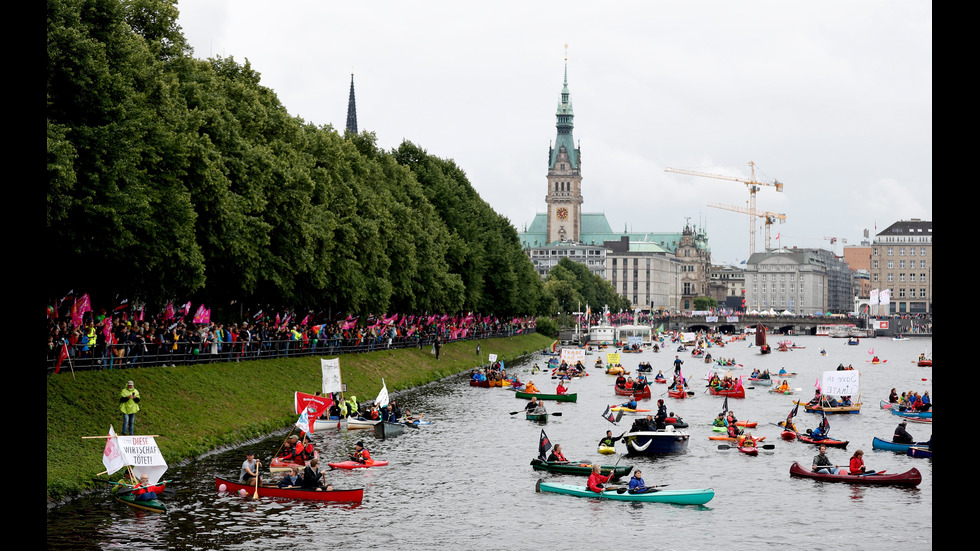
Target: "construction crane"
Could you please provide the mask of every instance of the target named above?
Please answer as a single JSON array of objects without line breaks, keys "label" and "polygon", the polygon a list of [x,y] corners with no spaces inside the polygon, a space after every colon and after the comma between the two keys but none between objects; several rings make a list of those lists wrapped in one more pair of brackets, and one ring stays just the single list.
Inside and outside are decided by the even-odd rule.
[{"label": "construction crane", "polygon": [[[823,239],[830,242],[832,252],[836,257],[836,249],[835,245],[839,238],[835,237],[824,237]],[[847,244],[847,239],[843,237],[842,242],[843,244]]]},{"label": "construction crane", "polygon": [[[767,211],[755,211],[742,207],[709,203],[708,206],[732,211],[764,218],[765,249],[767,251],[771,250],[770,243],[771,227],[777,220],[781,223],[785,223],[786,218],[786,214],[779,214]],[[754,253],[754,241],[752,247]]]},{"label": "construction crane", "polygon": [[[749,201],[749,211],[756,214],[756,193],[763,186],[774,186],[777,192],[782,192],[783,188],[783,184],[777,180],[770,183],[757,181],[755,175],[755,163],[750,161],[749,164],[751,171],[751,178],[747,179],[724,175],[706,173],[682,169],[667,167],[664,172],[670,172],[710,178],[741,182],[745,184],[749,187],[750,198]],[[755,252],[755,222],[751,217],[749,220],[750,255]]]}]

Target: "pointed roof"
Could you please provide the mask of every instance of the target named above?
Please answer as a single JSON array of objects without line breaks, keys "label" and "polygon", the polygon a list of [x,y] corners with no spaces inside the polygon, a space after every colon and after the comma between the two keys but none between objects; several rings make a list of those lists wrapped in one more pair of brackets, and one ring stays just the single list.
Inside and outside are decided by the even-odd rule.
[{"label": "pointed roof", "polygon": [[355,134],[358,134],[357,125],[356,112],[354,86],[353,72],[351,76],[351,81],[347,117],[346,130]]},{"label": "pointed roof", "polygon": [[565,61],[564,79],[561,97],[556,113],[556,122],[557,136],[554,146],[550,149],[549,162],[549,169],[554,169],[559,152],[563,146],[568,154],[571,167],[574,171],[579,168],[579,150],[575,148],[572,133],[574,116],[568,87],[567,72],[567,55]]}]

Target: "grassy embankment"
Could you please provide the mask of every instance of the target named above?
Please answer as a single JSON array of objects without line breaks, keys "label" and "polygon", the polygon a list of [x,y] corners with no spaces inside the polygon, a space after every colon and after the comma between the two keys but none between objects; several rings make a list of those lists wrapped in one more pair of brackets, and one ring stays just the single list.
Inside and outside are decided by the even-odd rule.
[{"label": "grassy embankment", "polygon": [[[298,391],[313,393],[321,388],[320,355],[296,358],[139,369],[78,372],[47,376],[47,496],[49,501],[85,491],[93,487],[92,477],[105,469],[100,460],[105,440],[81,438],[107,434],[110,423],[121,433],[122,417],[118,404],[119,392],[130,379],[141,394],[140,412],[136,415],[136,433],[155,435],[169,465],[217,449],[267,435],[295,423],[297,416],[293,410],[293,392]],[[383,378],[390,393],[418,386],[473,368],[481,363],[475,348],[480,343],[484,362],[490,352],[507,362],[550,346],[554,339],[537,333],[514,337],[451,343],[443,347],[438,362],[429,347],[340,355],[342,379],[348,388],[346,396],[355,395],[360,403],[375,399]]]}]

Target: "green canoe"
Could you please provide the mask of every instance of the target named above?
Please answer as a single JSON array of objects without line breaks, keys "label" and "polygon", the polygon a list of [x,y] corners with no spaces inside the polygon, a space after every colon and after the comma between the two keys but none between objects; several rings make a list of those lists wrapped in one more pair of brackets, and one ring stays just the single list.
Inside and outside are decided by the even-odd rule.
[{"label": "green canoe", "polygon": [[155,512],[165,513],[167,509],[165,504],[161,501],[157,499],[152,500],[140,501],[135,501],[135,495],[131,493],[126,493],[122,494],[116,493],[111,493],[112,497],[119,501],[135,508]]},{"label": "green canoe", "polygon": [[515,397],[523,399],[530,399],[531,397],[535,397],[539,400],[549,400],[565,402],[577,402],[577,393],[565,394],[528,393],[521,391],[515,391]]},{"label": "green canoe", "polygon": [[[530,463],[534,470],[546,471],[556,473],[589,476],[592,472],[592,464],[585,461],[545,462],[535,457]],[[600,474],[607,475],[614,470],[616,474],[616,478],[621,478],[629,475],[634,466],[600,465]]]},{"label": "green canoe", "polygon": [[702,505],[710,501],[714,496],[714,490],[710,488],[704,489],[660,490],[643,493],[631,494],[626,491],[620,493],[615,489],[608,489],[601,494],[591,491],[587,487],[566,484],[548,483],[538,480],[535,490],[539,492],[548,492],[583,497],[589,497],[597,499],[624,501],[655,502],[689,505]]},{"label": "green canoe", "polygon": [[549,413],[526,413],[526,419],[529,420],[541,422],[547,422]]}]

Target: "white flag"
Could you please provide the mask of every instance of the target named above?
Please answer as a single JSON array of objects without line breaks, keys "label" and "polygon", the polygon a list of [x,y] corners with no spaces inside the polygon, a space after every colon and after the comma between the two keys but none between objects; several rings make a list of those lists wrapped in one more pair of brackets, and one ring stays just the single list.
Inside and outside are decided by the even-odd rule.
[{"label": "white flag", "polygon": [[870,291],[869,298],[869,305],[875,305],[879,304],[879,289],[874,289]]},{"label": "white flag", "polygon": [[342,386],[340,369],[339,364],[339,358],[321,359],[322,379],[322,392],[326,395],[342,392]]},{"label": "white flag", "polygon": [[112,425],[110,427],[103,455],[102,461],[109,475],[117,471],[125,466],[125,464],[116,438],[116,434]]},{"label": "white flag", "polygon": [[890,289],[882,290],[879,296],[879,303],[883,305],[889,305],[890,301]]},{"label": "white flag", "polygon": [[383,387],[375,401],[375,403],[379,408],[383,408],[387,406],[389,401],[389,397],[387,389],[383,379]]}]

